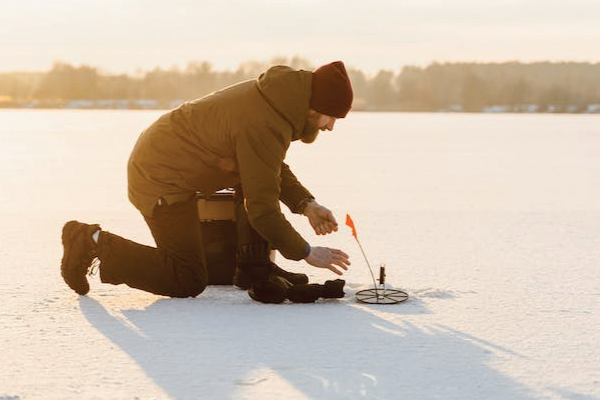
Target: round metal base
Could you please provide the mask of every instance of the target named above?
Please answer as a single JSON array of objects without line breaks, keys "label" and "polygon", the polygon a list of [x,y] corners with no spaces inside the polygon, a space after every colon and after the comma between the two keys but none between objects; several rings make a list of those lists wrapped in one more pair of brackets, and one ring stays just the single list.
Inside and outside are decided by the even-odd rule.
[{"label": "round metal base", "polygon": [[380,288],[372,288],[363,290],[357,292],[355,296],[357,301],[362,303],[373,304],[395,304],[403,302],[408,299],[408,294],[405,292],[400,290]]}]

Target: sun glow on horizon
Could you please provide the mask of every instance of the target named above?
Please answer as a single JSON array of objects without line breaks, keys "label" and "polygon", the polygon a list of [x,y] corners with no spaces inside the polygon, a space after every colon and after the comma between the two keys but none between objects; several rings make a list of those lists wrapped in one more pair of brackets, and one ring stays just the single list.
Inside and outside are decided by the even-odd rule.
[{"label": "sun glow on horizon", "polygon": [[208,61],[218,69],[233,69],[241,63],[253,60],[264,61],[280,56],[302,56],[317,64],[339,59],[366,72],[388,69],[396,70],[405,65],[426,65],[436,61],[502,62],[507,61],[600,61],[600,56],[593,52],[600,38],[600,2],[588,0],[561,0],[550,3],[539,0],[478,2],[474,0],[443,1],[429,0],[418,2],[383,0],[373,2],[329,0],[282,2],[268,0],[191,3],[179,0],[169,2],[153,0],[143,3],[112,0],[82,2],[71,0],[48,2],[41,0],[4,0],[0,5],[0,72],[48,70],[55,61],[89,65],[117,73],[158,67],[184,66],[191,61]]}]

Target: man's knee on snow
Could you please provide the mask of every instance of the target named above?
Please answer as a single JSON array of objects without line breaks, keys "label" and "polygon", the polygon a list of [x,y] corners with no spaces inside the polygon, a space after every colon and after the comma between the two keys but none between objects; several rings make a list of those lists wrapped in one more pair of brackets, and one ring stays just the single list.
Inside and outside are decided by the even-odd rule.
[{"label": "man's knee on snow", "polygon": [[182,298],[195,297],[202,293],[206,289],[208,282],[207,277],[196,277],[195,279],[191,279],[187,281],[182,283],[180,287],[171,297]]}]

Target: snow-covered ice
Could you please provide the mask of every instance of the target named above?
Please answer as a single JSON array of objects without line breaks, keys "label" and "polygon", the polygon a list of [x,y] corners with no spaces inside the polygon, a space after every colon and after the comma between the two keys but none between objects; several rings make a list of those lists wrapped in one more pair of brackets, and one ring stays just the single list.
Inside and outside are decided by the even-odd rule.
[{"label": "snow-covered ice", "polygon": [[[287,215],[311,243],[339,247],[350,253],[354,265],[346,274],[346,298],[310,304],[265,305],[252,301],[245,292],[229,287],[210,287],[196,299],[168,299],[121,286],[104,285],[92,277],[90,295],[80,298],[63,283],[59,272],[62,224],[71,218],[101,224],[103,228],[145,244],[153,243],[144,221],[126,199],[125,162],[139,133],[161,113],[154,111],[63,111],[1,110],[0,119],[0,400],[97,399],[489,399],[600,399],[600,121],[599,116],[352,113],[331,132],[324,132],[314,145],[292,144],[287,159],[297,175],[324,205],[330,206],[341,224],[337,234],[317,238],[302,217]],[[401,305],[367,305],[354,302],[353,293],[371,285],[371,277],[350,231],[342,225],[346,211],[352,215],[371,265],[386,263],[388,284],[408,292],[411,299]],[[284,268],[308,272],[312,281],[321,282],[336,276],[303,264],[277,258]]]}]

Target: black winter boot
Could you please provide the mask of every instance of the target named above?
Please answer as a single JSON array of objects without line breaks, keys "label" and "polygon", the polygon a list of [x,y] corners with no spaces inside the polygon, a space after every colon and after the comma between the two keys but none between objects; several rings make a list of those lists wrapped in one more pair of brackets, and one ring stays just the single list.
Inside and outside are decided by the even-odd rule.
[{"label": "black winter boot", "polygon": [[296,285],[289,288],[287,294],[287,298],[291,301],[297,303],[310,303],[314,302],[320,298],[343,298],[345,294],[342,287],[345,285],[345,281],[340,279],[326,281],[324,285],[318,284],[306,284]]},{"label": "black winter boot", "polygon": [[233,279],[233,284],[240,289],[247,290],[255,283],[267,280],[270,275],[269,270],[265,263],[260,261],[252,262],[248,261],[242,263],[238,262],[235,271]]},{"label": "black winter boot", "polygon": [[61,274],[64,280],[70,288],[80,295],[86,295],[89,291],[89,284],[86,277],[94,259],[97,257],[97,245],[92,238],[92,234],[100,229],[98,224],[91,225],[75,221],[69,221],[64,226],[62,232],[62,241],[64,249],[63,257],[61,263]]},{"label": "black winter boot", "polygon": [[288,281],[293,285],[300,284],[308,284],[308,278],[306,274],[290,272],[281,268],[271,261],[266,262],[248,262],[239,264],[236,268],[233,280],[235,286],[244,290],[248,289],[254,284],[267,279],[272,276],[276,276],[281,277]]},{"label": "black winter boot", "polygon": [[309,280],[307,275],[302,273],[296,273],[284,270],[272,262],[269,262],[270,269],[270,273],[277,276],[281,277],[285,279],[294,285],[308,284]]},{"label": "black winter boot", "polygon": [[326,281],[324,285],[318,284],[304,284],[294,285],[283,278],[278,276],[272,275],[269,279],[254,284],[248,292],[250,297],[258,302],[277,304],[284,302],[286,298],[295,303],[312,303],[321,298],[343,298],[345,294],[343,290],[346,281],[339,279]]},{"label": "black winter boot", "polygon": [[286,299],[287,293],[290,287],[293,287],[290,282],[283,278],[272,274],[267,280],[261,281],[254,284],[252,286],[248,291],[249,296],[253,299],[260,302],[274,304],[282,303]]}]

